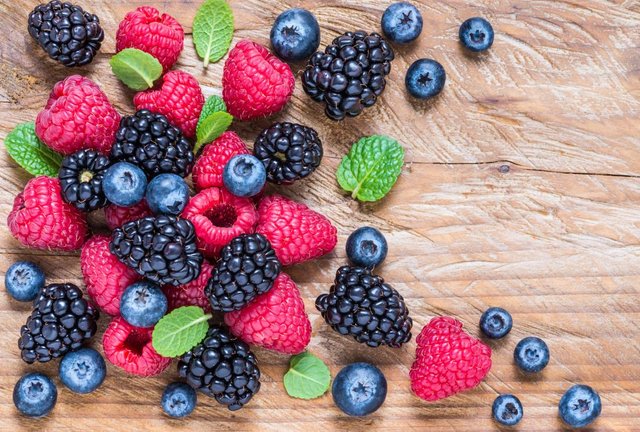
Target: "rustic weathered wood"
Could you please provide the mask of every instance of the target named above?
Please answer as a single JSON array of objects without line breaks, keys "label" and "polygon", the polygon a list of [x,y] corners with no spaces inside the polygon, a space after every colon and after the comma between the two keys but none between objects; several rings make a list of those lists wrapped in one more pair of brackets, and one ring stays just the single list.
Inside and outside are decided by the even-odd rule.
[{"label": "rustic weathered wood", "polygon": [[[325,213],[339,228],[340,246],[326,258],[288,270],[299,285],[312,320],[314,332],[310,350],[325,360],[334,374],[347,363],[361,359],[379,364],[390,383],[386,404],[368,419],[349,419],[334,407],[329,394],[313,402],[288,398],[281,385],[288,358],[257,349],[264,377],[262,391],[245,409],[232,414],[203,396],[195,413],[187,421],[173,421],[162,415],[158,401],[164,385],[176,377],[174,368],[154,379],[133,378],[110,366],[108,380],[95,394],[79,397],[60,387],[58,406],[47,419],[32,421],[18,416],[10,399],[14,383],[27,369],[56,374],[55,364],[28,366],[20,361],[15,339],[28,308],[0,292],[0,430],[168,430],[401,430],[464,431],[497,429],[490,419],[490,405],[499,392],[515,392],[525,404],[525,418],[518,431],[563,430],[556,414],[559,397],[573,382],[589,383],[601,392],[604,413],[589,431],[640,431],[640,49],[640,4],[632,0],[489,0],[481,2],[419,0],[426,26],[418,43],[400,48],[382,101],[363,115],[336,125],[323,117],[298,85],[291,105],[275,118],[297,121],[317,128],[325,143],[326,158],[314,177],[283,191]],[[496,304],[512,311],[516,327],[504,341],[492,342],[494,367],[480,388],[435,404],[426,404],[409,393],[408,370],[413,359],[414,341],[401,349],[367,349],[330,331],[313,307],[315,296],[329,288],[335,269],[345,261],[344,241],[351,230],[365,223],[381,227],[391,243],[389,256],[379,272],[405,295],[416,323],[414,335],[434,315],[448,314],[460,318],[472,334],[478,334],[477,323],[483,309]],[[34,119],[54,83],[74,71],[97,81],[122,113],[132,113],[131,95],[111,73],[107,62],[114,49],[114,33],[120,18],[136,5],[151,4],[177,17],[188,32],[199,1],[80,1],[102,19],[108,38],[94,64],[71,72],[54,64],[30,41],[24,20],[36,1],[15,0],[0,3],[0,75],[0,139],[17,123]],[[350,144],[363,134],[384,133],[398,138],[407,149],[407,167],[390,195],[378,204],[360,205],[341,193],[334,179],[335,168]],[[281,10],[296,5],[310,8],[321,22],[323,46],[343,30],[379,28],[379,18],[387,3],[362,0],[326,1],[232,0],[236,21],[235,41],[248,37],[266,44],[271,24]],[[14,260],[27,257],[44,266],[50,281],[81,282],[77,255],[24,250],[5,229],[0,230],[0,268],[3,273]],[[424,105],[407,99],[402,80],[409,63],[421,57],[432,57],[444,64],[449,78],[443,95]],[[538,378],[523,377],[512,364],[514,343],[526,335],[541,335],[551,346],[551,363]],[[489,17],[497,31],[495,46],[485,55],[469,56],[457,45],[457,27],[464,18],[477,15]],[[5,220],[15,196],[29,178],[2,150],[0,156],[0,219]],[[196,75],[207,94],[220,93],[222,62],[203,69],[188,36],[178,67]],[[232,126],[250,142],[273,119]]]}]

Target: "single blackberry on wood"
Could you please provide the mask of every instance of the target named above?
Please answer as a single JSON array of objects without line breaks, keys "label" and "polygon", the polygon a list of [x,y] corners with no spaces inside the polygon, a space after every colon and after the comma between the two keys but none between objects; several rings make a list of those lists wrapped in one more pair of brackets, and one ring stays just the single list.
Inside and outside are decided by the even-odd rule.
[{"label": "single blackberry on wood", "polygon": [[89,212],[107,206],[107,200],[103,192],[102,181],[106,170],[109,166],[110,162],[108,158],[95,150],[84,149],[65,157],[62,162],[58,176],[60,183],[62,196],[65,201],[73,205],[81,211]]}]

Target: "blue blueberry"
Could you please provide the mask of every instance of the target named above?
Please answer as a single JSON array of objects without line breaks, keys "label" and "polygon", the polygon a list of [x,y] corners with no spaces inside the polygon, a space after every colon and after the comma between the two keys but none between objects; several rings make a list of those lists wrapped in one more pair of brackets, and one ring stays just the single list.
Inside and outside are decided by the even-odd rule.
[{"label": "blue blueberry", "polygon": [[163,411],[168,415],[172,417],[179,418],[187,416],[195,409],[197,401],[197,395],[195,390],[187,384],[179,382],[173,382],[166,387],[162,395],[161,403]]},{"label": "blue blueberry", "polygon": [[519,423],[523,416],[523,408],[521,402],[516,396],[509,394],[505,394],[497,397],[494,402],[492,408],[492,414],[494,419],[499,423],[506,426],[513,426]]},{"label": "blue blueberry", "polygon": [[152,179],[147,186],[145,197],[150,209],[156,214],[160,214],[179,215],[185,207],[189,199],[189,188],[183,178],[175,174],[160,174]]},{"label": "blue blueberry", "polygon": [[56,403],[57,399],[57,390],[56,386],[52,380],[46,376],[40,373],[29,373],[20,378],[14,387],[13,396],[13,401],[16,407],[23,415],[31,417],[41,417],[46,415],[52,410]]},{"label": "blue blueberry", "polygon": [[154,326],[167,312],[168,304],[167,298],[158,285],[144,281],[135,283],[126,288],[122,295],[120,305],[120,312],[122,317],[130,324],[136,327],[146,328]]},{"label": "blue blueberry", "polygon": [[320,27],[314,15],[306,9],[294,8],[285,11],[277,17],[271,30],[270,37],[271,44],[276,54],[285,61],[299,61],[307,58],[313,54],[318,48],[320,43]]},{"label": "blue blueberry", "polygon": [[388,249],[387,242],[383,234],[378,230],[372,227],[365,226],[357,229],[348,237],[346,244],[346,252],[349,259],[355,265],[367,268],[373,268],[378,266],[383,262],[386,257]]},{"label": "blue blueberry", "polygon": [[41,268],[32,262],[22,261],[18,261],[10,266],[5,275],[5,286],[9,295],[16,300],[25,302],[34,300],[40,290],[45,284],[45,275]]},{"label": "blue blueberry", "polygon": [[105,362],[101,354],[94,349],[90,348],[81,348],[81,349],[67,353],[63,358],[59,366],[59,375],[61,382],[73,392],[83,394],[90,393],[97,389],[103,382],[106,376],[106,367]]},{"label": "blue blueberry", "polygon": [[382,372],[376,367],[368,363],[359,362],[348,365],[339,372],[335,378],[332,387],[332,395],[335,403],[342,411],[351,416],[365,416],[374,412],[382,405],[386,397],[387,391],[387,382]]},{"label": "blue blueberry", "polygon": [[381,23],[383,32],[390,41],[400,43],[407,43],[416,39],[421,33],[423,25],[423,20],[421,14],[417,8],[411,4],[406,2],[399,2],[391,5],[386,9],[382,17]]},{"label": "blue blueberry", "polygon": [[104,193],[108,200],[112,203],[120,206],[127,207],[133,206],[143,199],[147,185],[147,179],[144,172],[138,167],[127,162],[118,162],[107,169],[104,175],[102,185]]},{"label": "blue blueberry", "polygon": [[408,91],[413,97],[420,99],[428,99],[437,95],[443,90],[446,79],[446,74],[445,70],[441,64],[434,60],[428,59],[420,59],[413,63],[408,70],[405,79],[405,84]]},{"label": "blue blueberry", "polygon": [[232,157],[224,167],[223,176],[223,182],[228,191],[237,196],[242,197],[249,197],[257,195],[263,188],[265,184],[267,176],[265,167],[261,161],[254,156],[245,154]]},{"label": "blue blueberry", "polygon": [[511,331],[513,323],[512,317],[505,309],[497,307],[491,307],[483,313],[480,319],[480,327],[483,333],[488,337],[494,339],[499,339],[507,335]]},{"label": "blue blueberry", "polygon": [[514,358],[517,365],[520,369],[526,372],[535,373],[539,372],[545,368],[549,361],[550,355],[548,346],[542,339],[535,337],[526,337],[517,344],[514,351]]},{"label": "blue blueberry", "polygon": [[602,408],[601,400],[599,394],[591,387],[584,385],[574,385],[563,395],[559,403],[559,413],[562,420],[569,426],[573,428],[579,428],[584,427],[590,424],[600,415]]},{"label": "blue blueberry", "polygon": [[462,44],[471,51],[476,52],[480,52],[488,50],[492,46],[494,39],[494,31],[490,23],[485,19],[478,17],[467,19],[460,27],[459,32],[459,37]]}]

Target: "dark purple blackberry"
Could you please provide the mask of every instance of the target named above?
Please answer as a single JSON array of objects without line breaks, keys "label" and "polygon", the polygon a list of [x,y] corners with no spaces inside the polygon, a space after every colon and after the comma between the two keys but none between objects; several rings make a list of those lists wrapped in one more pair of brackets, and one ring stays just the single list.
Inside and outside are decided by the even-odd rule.
[{"label": "dark purple blackberry", "polygon": [[20,331],[20,338],[18,342],[22,358],[26,363],[41,362],[47,362],[55,358],[61,357],[69,351],[74,351],[81,347],[84,342],[96,334],[99,312],[84,299],[81,290],[74,284],[67,283],[65,284],[52,284],[43,288],[34,302],[33,311]]},{"label": "dark purple blackberry", "polygon": [[389,74],[394,56],[392,48],[379,34],[357,31],[346,33],[334,39],[332,43],[327,46],[324,53],[318,51],[311,57],[302,77],[303,88],[314,100],[325,103],[325,112],[328,117],[334,120],[341,120],[348,116],[354,117],[360,114],[364,108],[372,106],[383,91],[386,85],[385,76]]},{"label": "dark purple blackberry", "polygon": [[315,129],[298,124],[288,123],[275,123],[261,133],[256,139],[253,151],[255,156],[264,163],[267,173],[267,179],[271,182],[278,184],[288,184],[308,176],[320,165],[323,154],[323,149],[321,141]]},{"label": "dark purple blackberry", "polygon": [[329,293],[320,295],[316,300],[316,306],[327,323],[336,331],[343,335],[350,335],[359,342],[374,347],[385,345],[397,348],[411,339],[412,320],[409,316],[409,312],[402,296],[379,276],[371,274],[370,270],[358,267],[343,266],[338,269],[334,283],[331,287]]},{"label": "dark purple blackberry", "polygon": [[104,38],[104,33],[98,17],[85,11],[80,7],[67,2],[62,2],[54,0],[46,4],[40,4],[29,14],[28,23],[28,29],[29,33],[50,57],[68,67],[81,66],[91,62],[99,49]]},{"label": "dark purple blackberry", "polygon": [[212,326],[208,331],[206,338],[200,344],[181,356],[178,365],[178,373],[189,385],[209,396],[213,397],[220,403],[227,406],[229,410],[235,411],[243,407],[260,390],[260,373],[255,356],[249,349],[248,345],[232,336],[227,329],[221,326]]},{"label": "dark purple blackberry", "polygon": [[62,195],[64,201],[73,205],[78,209],[82,211],[89,212],[107,206],[107,200],[104,194],[102,186],[102,182],[104,174],[110,163],[108,158],[95,150],[85,149],[67,156],[63,159],[58,176],[60,182]]},{"label": "dark purple blackberry", "polygon": [[151,216],[127,223],[113,231],[110,247],[111,252],[122,262],[147,279],[162,285],[183,285],[197,278],[200,274],[203,257],[197,248],[195,230],[193,224],[187,220],[172,216],[162,215],[157,217]]}]

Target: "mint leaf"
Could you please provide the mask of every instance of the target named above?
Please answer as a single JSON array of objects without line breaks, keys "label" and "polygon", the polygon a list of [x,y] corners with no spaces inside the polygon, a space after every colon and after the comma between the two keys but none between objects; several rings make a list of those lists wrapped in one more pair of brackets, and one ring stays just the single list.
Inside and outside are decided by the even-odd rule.
[{"label": "mint leaf", "polygon": [[221,96],[213,95],[208,97],[204,104],[199,117],[198,126],[199,127],[205,118],[216,112],[227,112],[226,104]]},{"label": "mint leaf", "polygon": [[233,13],[230,7],[225,0],[206,0],[200,7],[196,13],[193,23],[193,38],[197,53],[204,60],[204,67],[208,66],[209,62],[217,62],[225,55],[228,50],[232,40],[234,28],[234,22]]},{"label": "mint leaf", "polygon": [[8,153],[19,165],[32,175],[37,176],[43,175],[53,177],[57,176],[63,157],[42,143],[35,133],[35,126],[34,122],[28,122],[17,125],[5,138],[4,143]]},{"label": "mint leaf", "polygon": [[345,191],[352,192],[351,197],[362,201],[376,201],[384,197],[391,189],[400,174],[404,160],[404,150],[396,140],[385,136],[377,135],[363,138],[353,145],[349,152],[342,160],[337,171],[337,181]]},{"label": "mint leaf", "polygon": [[219,111],[213,113],[207,117],[198,125],[196,133],[197,140],[193,150],[194,154],[197,154],[200,148],[203,144],[207,144],[213,141],[226,131],[233,121],[233,116],[223,111]]},{"label": "mint leaf", "polygon": [[164,316],[156,325],[152,334],[152,346],[159,354],[165,357],[176,357],[181,355],[188,351],[202,341],[206,336],[209,326],[207,321],[211,318],[211,314],[205,314],[203,310],[197,306],[186,306],[179,308]]},{"label": "mint leaf", "polygon": [[291,358],[289,371],[284,375],[284,385],[289,396],[308,400],[320,397],[328,390],[331,378],[329,370],[325,363],[320,359],[312,354],[305,352]]},{"label": "mint leaf", "polygon": [[151,55],[138,49],[132,48],[127,48],[114,55],[109,62],[113,72],[123,83],[133,90],[141,91],[152,87],[154,82],[161,76],[163,70],[161,65],[157,59]]}]

